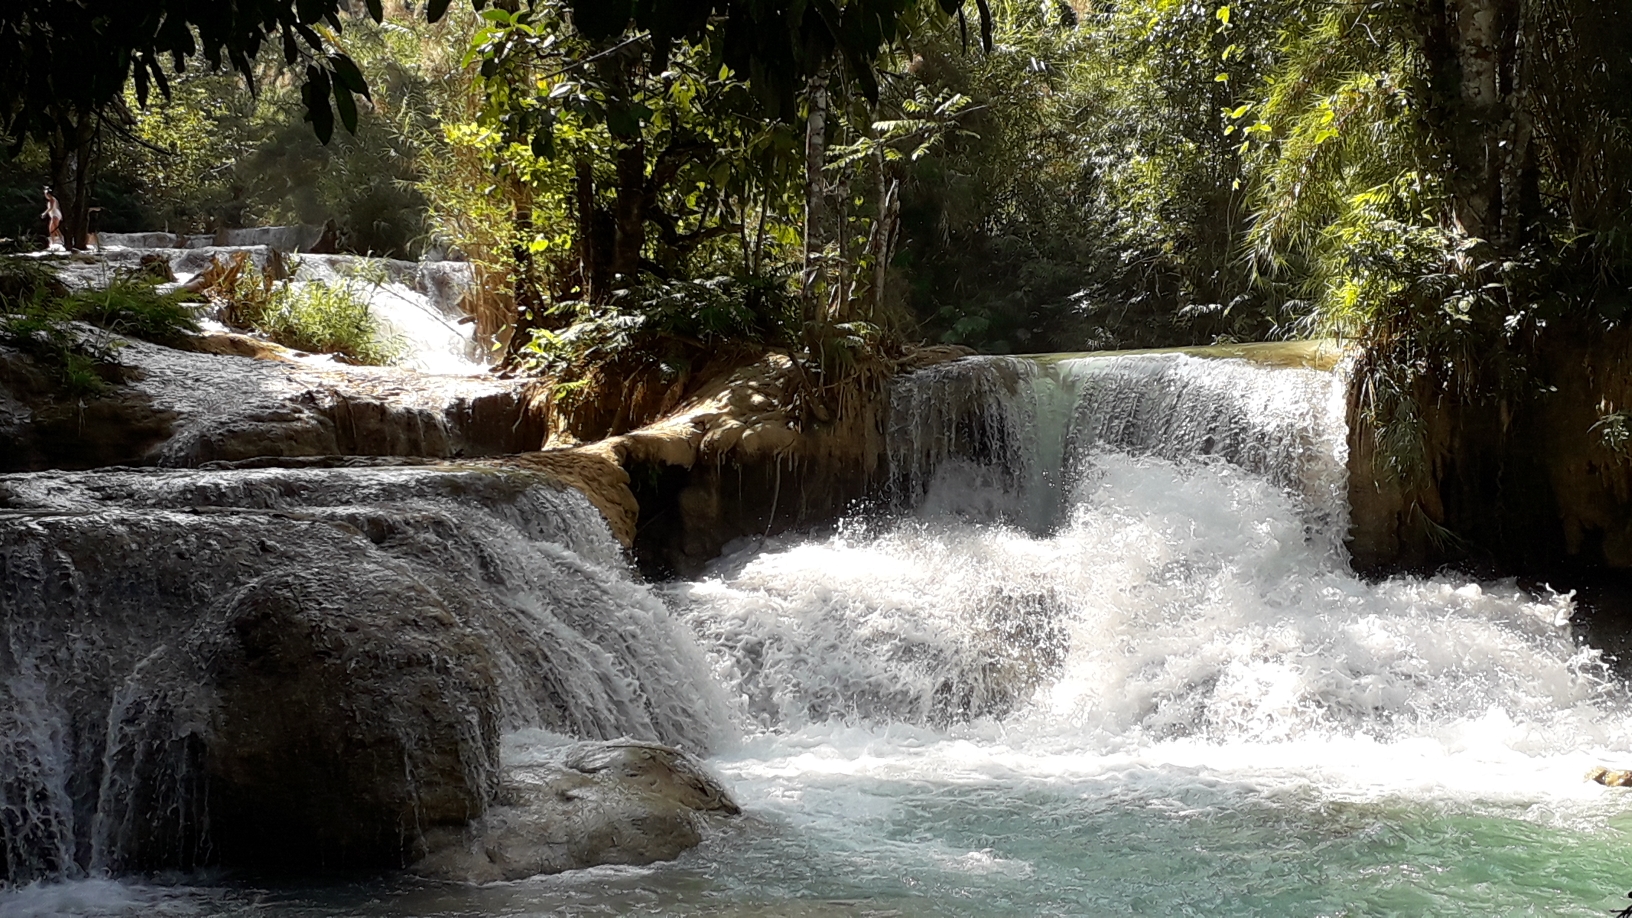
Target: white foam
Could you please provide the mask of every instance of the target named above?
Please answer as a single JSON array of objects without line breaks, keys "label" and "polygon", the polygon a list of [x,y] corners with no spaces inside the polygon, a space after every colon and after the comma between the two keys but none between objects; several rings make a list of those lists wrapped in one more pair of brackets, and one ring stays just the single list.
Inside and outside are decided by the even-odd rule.
[{"label": "white foam", "polygon": [[[907,400],[915,415],[892,425],[892,436],[951,445],[944,449],[896,448],[910,459],[917,515],[842,528],[837,535],[724,558],[711,577],[672,589],[674,602],[699,633],[751,739],[726,768],[774,799],[817,777],[950,781],[1192,780],[1210,774],[1261,792],[1292,789],[1345,799],[1408,797],[1602,803],[1603,789],[1582,780],[1591,765],[1632,762],[1627,694],[1594,650],[1578,646],[1569,633],[1570,596],[1529,597],[1512,582],[1481,583],[1450,577],[1365,582],[1351,573],[1341,548],[1344,453],[1340,380],[1314,371],[1253,367],[1242,362],[1140,357],[1081,361],[1061,372],[1000,371],[1038,384],[974,386],[974,411],[1001,414],[982,443],[954,407]],[[1054,525],[1041,529],[1028,509],[1039,483],[1058,492]],[[1062,414],[1041,399],[1076,379],[1076,407]],[[1011,475],[1017,452],[1042,474]],[[933,391],[955,396],[958,387],[936,378]]]},{"label": "white foam", "polygon": [[128,915],[146,918],[176,918],[217,913],[214,891],[200,888],[178,888],[154,886],[108,879],[85,879],[68,882],[41,882],[10,889],[0,888],[0,914],[10,918],[60,918],[65,915],[80,918],[123,918]]}]

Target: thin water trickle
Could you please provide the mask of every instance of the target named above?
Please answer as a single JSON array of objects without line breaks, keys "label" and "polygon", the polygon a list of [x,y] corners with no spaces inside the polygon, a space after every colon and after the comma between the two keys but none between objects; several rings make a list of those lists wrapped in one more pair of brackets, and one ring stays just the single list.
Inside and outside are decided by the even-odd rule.
[{"label": "thin water trickle", "polygon": [[[1526,594],[1513,583],[1400,577],[1373,583],[1353,576],[1342,553],[1345,477],[1342,378],[1326,372],[1172,355],[1138,355],[1038,363],[1009,358],[969,359],[900,380],[889,430],[894,511],[848,521],[831,537],[776,539],[721,559],[707,577],[662,588],[667,605],[695,631],[741,736],[713,758],[747,812],[673,865],[596,870],[491,887],[444,887],[391,878],[303,887],[75,887],[107,899],[107,914],[227,912],[260,915],[1169,915],[1605,915],[1632,884],[1632,807],[1620,791],[1584,781],[1589,766],[1632,764],[1627,689],[1569,630],[1570,597]],[[33,890],[11,899],[27,913],[54,894]]]}]

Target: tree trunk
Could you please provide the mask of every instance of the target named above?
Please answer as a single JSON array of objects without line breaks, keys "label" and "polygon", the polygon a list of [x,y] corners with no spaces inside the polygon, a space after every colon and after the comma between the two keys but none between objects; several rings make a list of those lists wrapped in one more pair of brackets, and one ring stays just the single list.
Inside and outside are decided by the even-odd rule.
[{"label": "tree trunk", "polygon": [[511,253],[513,263],[512,292],[516,310],[510,338],[503,363],[512,366],[520,356],[523,349],[532,342],[534,330],[540,328],[545,306],[543,287],[530,243],[534,224],[532,203],[528,194],[517,202],[513,218],[516,234]]},{"label": "tree trunk", "polygon": [[880,213],[875,230],[877,242],[875,247],[873,289],[870,297],[871,321],[877,323],[883,314],[889,264],[898,237],[900,206],[900,179],[890,178],[886,186],[882,178],[880,183],[885,189],[881,192]]},{"label": "tree trunk", "polygon": [[646,153],[644,139],[634,139],[621,146],[616,155],[617,187],[614,218],[615,224],[615,238],[611,268],[615,284],[633,284],[637,277],[645,244],[646,226],[645,202],[647,198]]},{"label": "tree trunk", "polygon": [[875,142],[872,157],[877,186],[878,212],[869,242],[870,254],[873,260],[873,279],[869,299],[869,321],[878,322],[883,313],[889,263],[898,234],[901,179],[893,175],[874,126],[880,119],[880,111],[875,105],[868,129],[869,137]]},{"label": "tree trunk", "polygon": [[1462,231],[1506,248],[1514,242],[1514,215],[1504,215],[1504,205],[1518,203],[1519,189],[1503,187],[1509,181],[1516,183],[1523,166],[1513,160],[1528,154],[1515,149],[1521,134],[1515,118],[1518,37],[1518,0],[1447,0],[1447,36],[1454,45],[1454,67],[1435,68],[1456,85],[1440,87],[1441,97],[1449,100],[1453,111],[1445,120],[1452,165],[1450,180],[1452,219]]},{"label": "tree trunk", "polygon": [[1530,106],[1532,102],[1532,45],[1527,39],[1519,0],[1513,0],[1509,9],[1502,45],[1502,78],[1503,106],[1506,116],[1499,141],[1501,153],[1499,186],[1501,191],[1501,223],[1496,237],[1505,248],[1516,249],[1529,241],[1529,232],[1540,212],[1539,171],[1533,146],[1534,124]]},{"label": "tree trunk", "polygon": [[585,158],[577,161],[574,197],[579,268],[579,296],[586,301],[596,302],[604,295],[610,279],[606,270],[609,266],[601,256],[602,251],[597,242],[597,208],[592,164]]},{"label": "tree trunk", "polygon": [[853,274],[852,253],[850,249],[849,204],[850,194],[848,178],[841,175],[833,188],[833,199],[837,204],[834,223],[837,241],[837,264],[834,272],[836,285],[830,297],[829,315],[836,321],[848,321],[852,319]]},{"label": "tree trunk", "polygon": [[828,107],[827,74],[826,69],[809,78],[809,115],[807,120],[804,243],[804,258],[801,290],[807,318],[819,316],[820,307],[816,300],[825,286],[825,253],[829,220],[827,187],[824,174]]},{"label": "tree trunk", "polygon": [[82,114],[66,132],[55,135],[47,145],[53,186],[62,214],[61,231],[67,248],[74,250],[85,248],[99,130],[95,114]]}]

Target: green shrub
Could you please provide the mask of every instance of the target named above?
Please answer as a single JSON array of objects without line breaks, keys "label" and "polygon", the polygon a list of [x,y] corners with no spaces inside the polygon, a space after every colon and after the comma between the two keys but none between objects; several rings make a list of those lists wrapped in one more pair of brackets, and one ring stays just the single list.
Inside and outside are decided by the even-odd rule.
[{"label": "green shrub", "polygon": [[337,354],[361,364],[388,365],[401,356],[401,343],[386,336],[371,313],[364,291],[371,281],[351,277],[336,283],[313,281],[296,284],[272,281],[247,261],[224,274],[212,293],[221,305],[221,317],[227,324],[260,332],[280,344],[303,351]]},{"label": "green shrub", "polygon": [[530,370],[565,381],[575,380],[590,366],[615,364],[629,358],[648,363],[679,366],[698,354],[732,341],[786,346],[797,337],[798,307],[789,294],[787,276],[720,276],[697,281],[665,280],[644,274],[639,284],[621,292],[606,306],[577,301],[558,303],[550,310],[545,322],[556,327],[534,329],[532,340],[523,347],[523,362]]},{"label": "green shrub", "polygon": [[102,395],[116,377],[115,342],[88,337],[76,330],[62,300],[53,300],[17,313],[7,310],[0,317],[0,343],[29,355],[54,378],[62,390],[71,397]]},{"label": "green shrub", "polygon": [[200,329],[193,309],[178,294],[159,294],[154,281],[139,274],[119,274],[105,289],[69,292],[46,263],[30,258],[0,258],[0,343],[26,353],[49,372],[66,393],[73,396],[101,395],[118,377],[116,353],[119,341],[74,327],[76,322],[91,323],[119,335],[142,338],[165,344],[178,344]]},{"label": "green shrub", "polygon": [[336,285],[314,280],[297,287],[286,285],[282,288],[281,308],[268,316],[261,329],[275,340],[294,348],[315,352],[340,354],[365,364],[388,365],[400,356],[401,348],[398,343],[387,338],[370,312],[368,304],[348,281]]},{"label": "green shrub", "polygon": [[35,258],[10,256],[0,258],[0,311],[9,314],[22,312],[28,304],[33,304],[45,299],[66,297],[68,291],[46,262]]},{"label": "green shrub", "polygon": [[185,301],[182,294],[160,294],[152,280],[140,274],[117,276],[105,289],[77,291],[67,298],[65,305],[74,318],[94,324],[115,333],[172,346],[180,344],[201,330],[195,308]]}]

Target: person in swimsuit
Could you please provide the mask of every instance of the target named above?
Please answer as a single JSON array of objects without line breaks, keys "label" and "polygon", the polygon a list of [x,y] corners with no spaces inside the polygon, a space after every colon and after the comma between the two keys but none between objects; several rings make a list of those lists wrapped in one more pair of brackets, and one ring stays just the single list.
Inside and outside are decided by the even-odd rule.
[{"label": "person in swimsuit", "polygon": [[61,231],[62,214],[58,200],[54,195],[50,186],[45,186],[44,191],[46,202],[46,208],[40,217],[48,221],[48,249],[66,248]]}]

